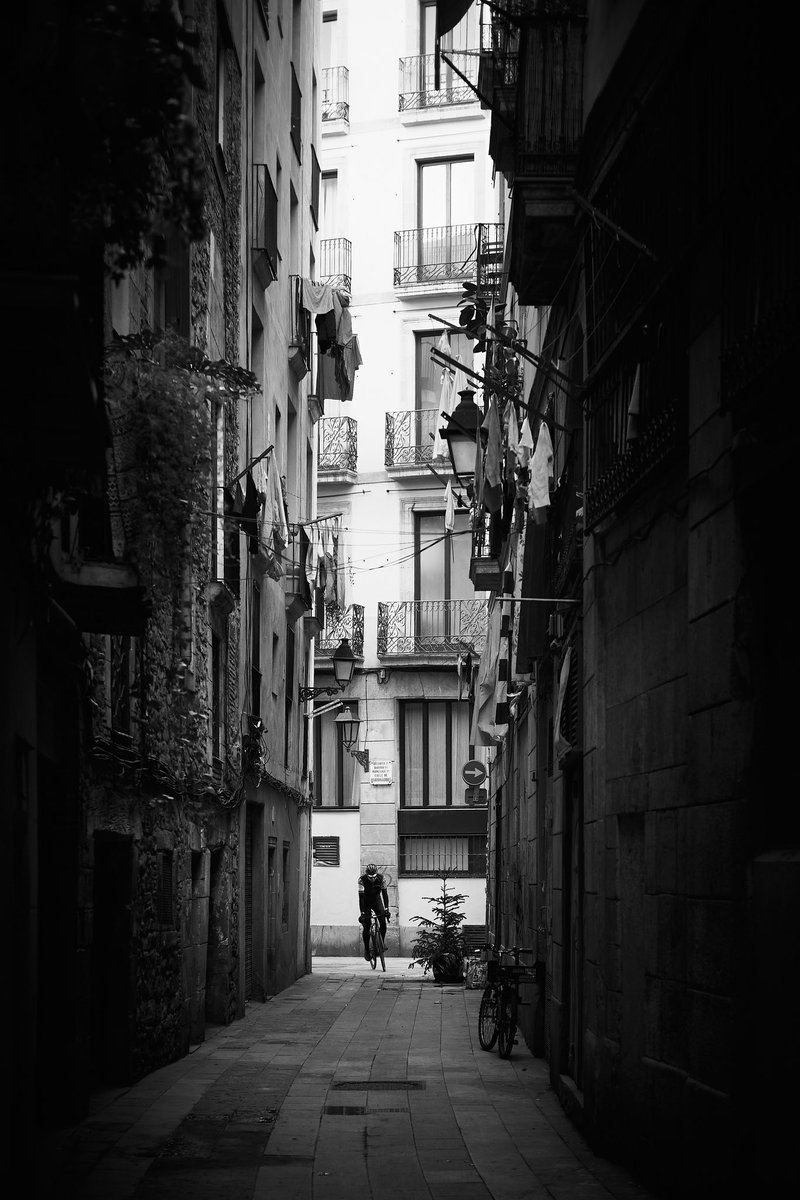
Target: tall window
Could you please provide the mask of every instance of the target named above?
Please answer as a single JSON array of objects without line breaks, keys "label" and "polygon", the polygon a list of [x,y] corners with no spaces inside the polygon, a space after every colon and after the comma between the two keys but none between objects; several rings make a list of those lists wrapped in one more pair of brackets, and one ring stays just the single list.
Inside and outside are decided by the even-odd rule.
[{"label": "tall window", "polygon": [[[440,333],[416,334],[416,384],[415,405],[417,409],[438,409],[441,397],[442,377],[443,367],[431,358],[431,351],[437,344],[441,337]],[[450,348],[445,352],[455,360],[460,359],[464,366],[471,368],[473,363],[472,344],[465,334],[452,332],[448,335],[450,339]]]},{"label": "tall window", "polygon": [[[340,727],[336,725],[335,719],[339,710],[333,710],[315,720],[316,731],[315,748],[315,805],[322,807],[357,807],[359,799],[356,759],[344,748]],[[357,715],[358,705],[348,699],[348,705],[353,715]]]},{"label": "tall window", "polygon": [[[479,45],[478,12],[476,5],[472,5],[460,22],[441,39],[441,47],[445,50],[475,50]],[[420,53],[424,55],[433,54],[435,50],[436,12],[436,0],[420,0]],[[447,68],[442,64],[442,71]]]},{"label": "tall window", "polygon": [[336,11],[323,12],[320,59],[321,69],[340,66],[338,40],[338,15]]},{"label": "tall window", "polygon": [[421,601],[436,601],[474,599],[474,590],[469,578],[469,565],[471,553],[470,522],[469,513],[456,511],[454,529],[450,535],[445,529],[445,513],[415,513],[415,544],[416,598]]},{"label": "tall window", "polygon": [[401,806],[407,807],[451,806],[463,796],[462,766],[469,759],[469,706],[467,701],[408,701],[401,704]]},{"label": "tall window", "polygon": [[254,582],[252,594],[251,621],[251,688],[250,711],[254,717],[261,717],[261,687],[262,683],[261,660],[261,590],[258,584]]},{"label": "tall window", "polygon": [[327,239],[339,236],[338,219],[338,171],[323,171],[321,177],[320,210],[320,229],[323,236]]},{"label": "tall window", "polygon": [[444,160],[426,161],[418,163],[418,198],[419,226],[425,228],[463,225],[472,223],[474,219],[474,160],[472,156]]}]

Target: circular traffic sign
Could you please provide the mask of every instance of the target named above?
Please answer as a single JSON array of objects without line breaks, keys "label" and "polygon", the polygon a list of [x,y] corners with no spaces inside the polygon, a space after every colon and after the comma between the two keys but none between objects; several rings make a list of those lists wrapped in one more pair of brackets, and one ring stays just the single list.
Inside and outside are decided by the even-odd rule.
[{"label": "circular traffic sign", "polygon": [[478,787],[483,783],[486,778],[487,773],[485,765],[480,760],[469,760],[462,769],[462,776],[466,784],[473,787]]}]

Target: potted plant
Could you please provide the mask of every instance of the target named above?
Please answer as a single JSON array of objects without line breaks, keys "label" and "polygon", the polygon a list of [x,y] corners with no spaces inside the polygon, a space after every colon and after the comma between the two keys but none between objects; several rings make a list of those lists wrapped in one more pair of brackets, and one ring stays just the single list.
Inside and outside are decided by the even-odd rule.
[{"label": "potted plant", "polygon": [[416,916],[411,919],[420,926],[420,930],[412,945],[413,959],[409,966],[422,965],[425,973],[431,971],[437,983],[462,982],[465,951],[465,942],[461,927],[466,917],[461,907],[467,896],[448,890],[447,873],[443,873],[441,893],[436,897],[423,897],[431,902],[433,916]]}]

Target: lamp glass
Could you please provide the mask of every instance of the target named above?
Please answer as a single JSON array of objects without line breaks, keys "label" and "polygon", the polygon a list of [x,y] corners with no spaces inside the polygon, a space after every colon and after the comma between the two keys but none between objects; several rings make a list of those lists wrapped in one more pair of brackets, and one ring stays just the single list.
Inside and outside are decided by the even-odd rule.
[{"label": "lamp glass", "polygon": [[360,720],[356,714],[354,717],[348,705],[335,719],[335,724],[340,728],[344,747],[348,750],[357,742]]},{"label": "lamp glass", "polygon": [[450,417],[448,427],[440,430],[440,435],[447,443],[454,472],[458,478],[474,475],[477,437],[479,437],[483,418],[482,413],[474,401],[474,392],[470,389],[464,389],[459,393],[461,400]]},{"label": "lamp glass", "polygon": [[352,679],[355,665],[355,659],[347,638],[343,638],[339,646],[332,656],[332,662],[335,679],[338,687],[343,690],[348,686]]}]

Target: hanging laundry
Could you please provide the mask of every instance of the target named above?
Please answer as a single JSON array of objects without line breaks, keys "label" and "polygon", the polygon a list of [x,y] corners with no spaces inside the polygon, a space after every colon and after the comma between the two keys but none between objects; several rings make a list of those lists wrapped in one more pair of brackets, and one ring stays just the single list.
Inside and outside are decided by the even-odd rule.
[{"label": "hanging laundry", "polygon": [[[516,411],[513,403],[509,403],[507,407],[507,430],[506,443],[510,458],[518,460],[518,451],[520,436],[519,428]],[[514,464],[509,463],[510,467]]]},{"label": "hanging laundry", "polygon": [[533,452],[534,443],[530,421],[526,416],[523,422],[522,430],[521,430],[516,449],[516,456],[520,467],[523,468],[527,467]]},{"label": "hanging laundry", "polygon": [[541,418],[535,449],[531,462],[529,492],[529,508],[533,513],[535,521],[539,524],[544,523],[547,515],[546,511],[550,504],[550,481],[553,477],[553,449],[549,429],[545,420]]},{"label": "hanging laundry", "polygon": [[450,480],[448,480],[445,490],[445,509],[444,526],[446,531],[452,532],[455,525],[455,501]]},{"label": "hanging laundry", "polygon": [[325,314],[333,309],[333,291],[330,285],[326,283],[313,281],[306,278],[301,278],[301,305],[308,312],[314,314]]},{"label": "hanging laundry", "polygon": [[486,445],[482,499],[484,507],[491,513],[497,512],[502,508],[503,492],[503,448],[499,412],[496,399],[493,395],[490,400],[489,409],[482,425],[486,432]]},{"label": "hanging laundry", "polygon": [[560,671],[557,705],[553,723],[554,749],[556,758],[563,756],[571,749],[571,744],[564,738],[560,728],[563,709],[569,679],[572,649],[570,645],[566,651]]},{"label": "hanging laundry", "polygon": [[[335,291],[334,298],[339,307],[336,317],[336,342],[344,347],[353,337],[352,318],[350,310],[350,297],[344,291]],[[336,312],[336,303],[333,308]]]},{"label": "hanging laundry", "polygon": [[[448,457],[447,444],[441,436],[441,428],[447,428],[447,417],[452,411],[458,401],[453,388],[455,380],[455,371],[446,365],[442,367],[440,394],[434,433],[433,454],[433,461],[446,460]],[[449,355],[450,351],[449,334],[445,331],[440,337],[436,347],[440,352]]]}]

